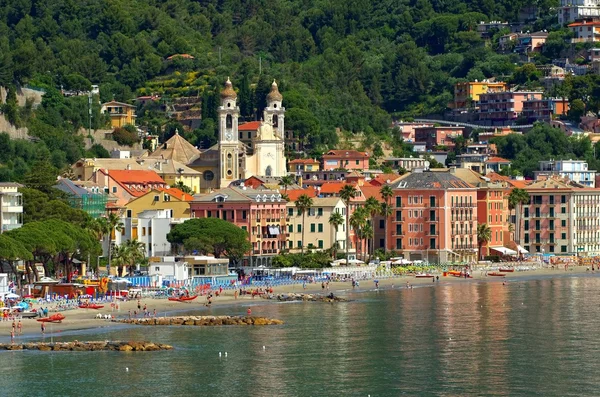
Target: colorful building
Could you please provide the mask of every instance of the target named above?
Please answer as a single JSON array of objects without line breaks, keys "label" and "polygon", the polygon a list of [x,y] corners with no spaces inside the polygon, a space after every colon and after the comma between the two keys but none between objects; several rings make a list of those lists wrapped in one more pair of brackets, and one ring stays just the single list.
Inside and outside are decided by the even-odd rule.
[{"label": "colorful building", "polygon": [[551,160],[547,161],[539,161],[540,168],[538,171],[534,171],[534,176],[535,180],[542,180],[547,179],[552,175],[557,175],[578,183],[586,187],[594,188],[595,186],[596,170],[588,170],[588,163],[583,160]]},{"label": "colorful building", "polygon": [[288,162],[289,172],[294,173],[320,171],[320,162],[314,159],[296,159]]},{"label": "colorful building", "polygon": [[369,169],[369,159],[370,157],[368,153],[354,150],[331,150],[322,156],[323,166],[323,170],[327,171],[340,169],[353,170],[353,169],[360,170]]},{"label": "colorful building", "polygon": [[575,37],[571,39],[571,43],[596,42],[600,41],[600,20],[582,20],[568,25],[569,29],[573,32],[574,36]]},{"label": "colorful building", "polygon": [[454,139],[459,136],[463,136],[464,131],[464,127],[436,126],[432,127],[421,127],[415,128],[415,135],[416,141],[426,143],[426,150],[435,150],[439,146],[454,147]]},{"label": "colorful building", "polygon": [[389,220],[388,235],[388,249],[398,251],[407,259],[441,263],[477,260],[477,188],[446,171],[417,171],[406,176],[392,186],[394,194],[392,205],[394,212]]},{"label": "colorful building", "polygon": [[600,17],[600,0],[561,0],[558,10],[558,23],[561,25],[585,18],[589,18]]},{"label": "colorful building", "polygon": [[112,170],[100,169],[94,173],[91,179],[93,182],[103,187],[105,193],[111,194],[117,198],[116,205],[123,206],[134,198],[142,196],[152,189],[167,188],[166,182],[154,171],[126,170]]},{"label": "colorful building", "polygon": [[135,106],[120,102],[113,101],[102,104],[101,109],[101,113],[106,114],[110,117],[111,127],[114,128],[123,127],[127,125],[135,125],[136,116],[135,111]]},{"label": "colorful building", "polygon": [[[340,252],[345,250],[345,226],[346,208],[342,200],[336,197],[328,198],[320,198],[316,197],[312,199],[312,206],[304,215],[295,207],[295,202],[291,201],[287,202],[287,215],[285,232],[288,250],[295,252],[300,252],[302,247],[312,249],[323,250],[330,249],[336,243]],[[336,228],[329,223],[330,216],[335,212],[340,213],[345,221]],[[304,240],[302,238],[304,230]]]},{"label": "colorful building", "polygon": [[230,187],[204,195],[196,195],[190,203],[190,207],[192,218],[206,218],[215,217],[231,222],[249,233],[249,237],[252,249],[243,260],[245,266],[269,265],[273,257],[281,252],[286,246],[286,238],[284,234],[286,227],[286,202],[278,191],[253,189],[245,187]]},{"label": "colorful building", "polygon": [[475,106],[475,102],[479,100],[480,95],[491,92],[503,92],[507,90],[507,84],[504,82],[494,82],[483,80],[485,81],[465,82],[460,82],[455,84],[454,89],[454,102],[453,107],[454,109],[465,108],[472,104],[473,108]]},{"label": "colorful building", "polygon": [[528,122],[544,121],[548,122],[557,116],[562,116],[567,115],[569,108],[569,102],[568,98],[547,98],[545,99],[532,99],[523,102],[522,115]]},{"label": "colorful building", "polygon": [[516,120],[521,114],[523,110],[523,105],[526,100],[542,100],[543,92],[508,91],[510,92],[505,92],[481,94],[478,103],[478,108],[477,112],[480,120],[496,122],[510,122]]},{"label": "colorful building", "polygon": [[193,196],[183,192],[176,188],[159,188],[153,189],[145,193],[141,196],[133,199],[124,206],[124,212],[127,218],[135,218],[144,211],[149,210],[166,210],[173,219],[190,219],[190,209],[189,202],[193,201]]}]

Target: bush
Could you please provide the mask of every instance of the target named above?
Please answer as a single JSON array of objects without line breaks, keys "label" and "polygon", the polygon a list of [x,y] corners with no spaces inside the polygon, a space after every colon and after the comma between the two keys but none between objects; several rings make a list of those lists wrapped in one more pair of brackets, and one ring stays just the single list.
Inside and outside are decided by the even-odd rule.
[{"label": "bush", "polygon": [[132,146],[140,140],[136,131],[126,127],[118,127],[113,130],[112,136],[114,140],[121,145]]}]

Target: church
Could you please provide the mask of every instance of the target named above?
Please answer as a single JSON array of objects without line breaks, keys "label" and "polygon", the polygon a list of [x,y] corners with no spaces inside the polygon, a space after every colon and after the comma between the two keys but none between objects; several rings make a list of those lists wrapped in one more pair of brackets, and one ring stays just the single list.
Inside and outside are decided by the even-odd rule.
[{"label": "church", "polygon": [[239,108],[237,104],[237,95],[230,80],[228,78],[220,94],[218,143],[205,151],[200,151],[180,136],[176,135],[163,144],[153,153],[149,157],[167,158],[185,153],[185,159],[177,158],[184,161],[187,166],[202,173],[200,191],[204,192],[227,187],[232,183],[242,181],[252,176],[279,177],[287,175],[286,161],[284,152],[285,148],[285,109],[282,105],[283,98],[275,81],[272,84],[271,89],[267,97],[267,105],[263,112],[263,120],[250,122],[239,125]]}]

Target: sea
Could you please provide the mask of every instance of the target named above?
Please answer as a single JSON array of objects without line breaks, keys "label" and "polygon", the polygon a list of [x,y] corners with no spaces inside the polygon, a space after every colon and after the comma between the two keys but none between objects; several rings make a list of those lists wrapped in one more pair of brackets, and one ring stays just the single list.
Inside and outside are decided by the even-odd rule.
[{"label": "sea", "polygon": [[[148,340],[171,344],[176,349],[162,352],[0,352],[0,396],[11,396],[303,396],[600,396],[600,275],[561,275],[550,277],[529,276],[503,284],[501,280],[440,282],[408,289],[403,285],[384,290],[347,291],[346,296],[352,301],[345,303],[281,303],[258,301],[243,305],[214,308],[184,314],[245,314],[250,304],[254,315],[283,319],[286,325],[257,327],[148,327],[130,326],[54,333],[48,340]],[[31,336],[29,340],[39,340],[41,336]]]}]

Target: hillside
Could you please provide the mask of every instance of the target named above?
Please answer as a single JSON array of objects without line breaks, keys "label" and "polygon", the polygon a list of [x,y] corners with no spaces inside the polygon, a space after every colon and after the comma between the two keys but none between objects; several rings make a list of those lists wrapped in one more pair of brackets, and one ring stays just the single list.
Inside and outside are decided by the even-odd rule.
[{"label": "hillside", "polygon": [[[477,35],[476,26],[480,21],[497,20],[518,21],[522,7],[533,3],[526,0],[450,0],[413,0],[368,2],[355,0],[251,0],[247,1],[181,0],[89,0],[82,2],[66,0],[0,0],[0,85],[28,84],[53,89],[85,90],[91,84],[100,84],[101,102],[113,99],[128,101],[136,95],[156,93],[178,96],[203,95],[203,117],[206,121],[214,115],[215,94],[229,75],[239,93],[242,116],[252,120],[259,114],[272,79],[276,79],[285,98],[287,125],[314,147],[332,146],[338,141],[334,128],[371,135],[387,133],[393,116],[406,117],[442,111],[451,99],[453,83],[460,80],[512,75],[516,68],[514,55],[499,55]],[[86,102],[54,98],[61,104],[47,102],[29,129],[53,150],[65,150],[57,136],[86,124]],[[538,19],[524,24],[524,28],[539,29],[553,24],[555,19],[548,12],[557,0],[535,0],[540,10]],[[78,141],[78,146],[53,162],[57,168],[84,150]],[[203,132],[190,137],[192,141],[209,138],[215,127],[208,122]],[[151,112],[141,114],[140,121],[149,125],[162,125]],[[188,54],[192,57],[167,59],[174,54]],[[33,122],[25,114],[22,125]]]}]

